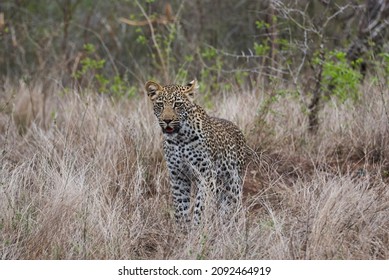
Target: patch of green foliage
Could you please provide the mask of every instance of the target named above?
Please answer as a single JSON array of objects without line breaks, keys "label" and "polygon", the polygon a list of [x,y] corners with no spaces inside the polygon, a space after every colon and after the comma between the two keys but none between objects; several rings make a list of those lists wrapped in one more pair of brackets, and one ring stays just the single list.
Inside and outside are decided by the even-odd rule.
[{"label": "patch of green foliage", "polygon": [[131,97],[135,95],[136,91],[136,87],[129,85],[128,81],[124,78],[117,74],[110,78],[103,73],[104,68],[106,63],[105,59],[99,59],[96,54],[96,47],[92,44],[84,44],[83,48],[86,55],[80,62],[82,68],[74,74],[74,78],[80,80],[84,78],[91,80],[92,85],[96,85],[99,92],[103,94],[107,94],[111,95],[115,97]]},{"label": "patch of green foliage", "polygon": [[346,57],[345,53],[341,51],[331,51],[324,55],[324,60],[318,55],[314,56],[313,63],[317,65],[322,64],[322,74],[321,89],[328,95],[335,96],[342,104],[347,100],[357,101],[360,96],[359,86],[363,75],[359,72],[359,67],[362,62],[362,58],[350,64]]}]

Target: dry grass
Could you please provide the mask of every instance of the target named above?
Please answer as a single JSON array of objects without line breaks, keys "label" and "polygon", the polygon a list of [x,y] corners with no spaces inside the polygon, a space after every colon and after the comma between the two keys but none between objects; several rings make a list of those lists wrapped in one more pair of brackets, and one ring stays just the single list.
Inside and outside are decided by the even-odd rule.
[{"label": "dry grass", "polygon": [[367,84],[363,87],[364,98],[358,105],[329,103],[323,111],[321,127],[317,137],[306,134],[307,118],[301,111],[298,101],[291,97],[286,97],[271,105],[269,112],[257,112],[266,100],[266,94],[231,93],[214,97],[213,103],[220,102],[211,113],[229,119],[239,124],[247,136],[249,144],[259,153],[260,161],[249,166],[246,177],[244,203],[235,220],[228,225],[206,217],[203,226],[186,234],[181,233],[173,223],[166,168],[163,161],[160,131],[147,99],[143,94],[136,99],[113,102],[96,94],[51,87],[45,98],[41,97],[45,89],[39,85],[31,87],[5,84],[0,97],[0,258],[5,259],[268,259],[389,259],[389,146],[388,119],[385,108],[388,92],[381,93],[378,88]]}]

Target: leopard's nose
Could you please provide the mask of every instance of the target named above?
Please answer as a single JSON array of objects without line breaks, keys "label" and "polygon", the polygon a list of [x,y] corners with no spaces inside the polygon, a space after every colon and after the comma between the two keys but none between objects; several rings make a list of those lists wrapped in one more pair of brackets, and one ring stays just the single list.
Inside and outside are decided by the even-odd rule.
[{"label": "leopard's nose", "polygon": [[164,121],[168,126],[169,124],[172,120],[173,119],[171,119],[165,119]]}]

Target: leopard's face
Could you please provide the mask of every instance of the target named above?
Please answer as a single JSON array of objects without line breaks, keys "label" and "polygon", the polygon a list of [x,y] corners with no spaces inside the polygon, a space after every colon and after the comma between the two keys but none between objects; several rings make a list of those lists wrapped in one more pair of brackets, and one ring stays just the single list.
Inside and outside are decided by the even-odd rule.
[{"label": "leopard's face", "polygon": [[187,119],[193,105],[192,99],[194,91],[196,87],[196,82],[194,81],[185,86],[175,85],[162,86],[154,82],[150,81],[146,83],[146,89],[150,98],[153,103],[154,113],[156,116],[164,134],[174,134],[178,132]]}]

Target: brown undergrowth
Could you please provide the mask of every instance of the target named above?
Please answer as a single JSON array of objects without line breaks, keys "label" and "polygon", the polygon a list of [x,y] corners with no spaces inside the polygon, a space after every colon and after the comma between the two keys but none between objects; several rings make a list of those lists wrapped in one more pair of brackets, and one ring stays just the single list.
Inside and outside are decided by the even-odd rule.
[{"label": "brown undergrowth", "polygon": [[161,134],[147,98],[142,94],[130,100],[113,101],[93,92],[80,92],[53,86],[43,99],[41,86],[12,85],[6,83],[0,95],[0,253],[1,259],[389,259],[389,171],[387,101],[379,90],[369,86],[362,89],[366,94],[358,104],[339,104],[328,102],[322,113],[320,127],[316,136],[306,133],[307,117],[294,97],[286,97],[268,106],[266,112],[260,111],[267,93],[236,92],[214,95],[210,114],[230,119],[241,127],[256,155],[248,167],[245,180],[243,205],[228,225],[215,218],[205,217],[201,227],[182,233],[173,222],[167,174],[161,149]]}]

